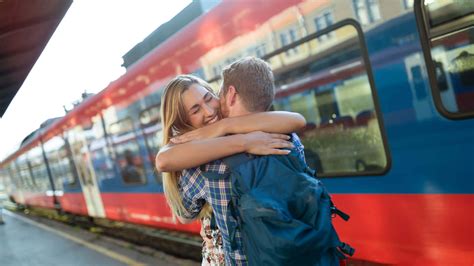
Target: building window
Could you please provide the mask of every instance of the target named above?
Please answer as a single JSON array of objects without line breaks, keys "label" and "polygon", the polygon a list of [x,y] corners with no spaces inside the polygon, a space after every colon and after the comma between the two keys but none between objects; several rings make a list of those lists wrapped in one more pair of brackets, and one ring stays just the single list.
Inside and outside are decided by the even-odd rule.
[{"label": "building window", "polygon": [[265,44],[263,44],[256,47],[256,53],[257,57],[261,57],[260,58],[264,56],[266,52],[265,51]]},{"label": "building window", "polygon": [[[290,44],[296,41],[297,39],[297,33],[295,29],[289,29],[289,30],[280,34],[280,38],[282,46],[282,47]],[[286,55],[289,55],[297,53],[297,48],[293,48],[286,51]]]},{"label": "building window", "polygon": [[286,33],[281,33],[280,35],[281,45],[284,46],[288,44],[290,42],[288,42]]},{"label": "building window", "polygon": [[255,55],[257,57],[261,58],[266,55],[266,47],[265,43],[261,43],[263,44],[259,44],[250,48],[249,48],[247,53],[250,55]]},{"label": "building window", "polygon": [[409,9],[413,8],[414,2],[414,0],[403,0],[403,5],[405,9]]},{"label": "building window", "polygon": [[220,74],[220,67],[218,66],[214,66],[213,69],[213,73],[214,77],[219,76]]},{"label": "building window", "polygon": [[358,19],[361,23],[363,25],[367,25],[381,19],[381,16],[378,1],[376,0],[353,0],[353,4],[356,15]]},{"label": "building window", "polygon": [[371,16],[372,22],[376,21],[381,19],[381,16],[379,6],[377,0],[369,0],[367,1],[369,8],[369,15]]},{"label": "building window", "polygon": [[[316,32],[318,32],[324,29],[333,24],[333,18],[332,13],[328,11],[317,17],[314,20],[316,28]],[[319,41],[323,41],[333,36],[333,32],[331,32],[331,33],[323,35],[319,37],[318,38]]]}]

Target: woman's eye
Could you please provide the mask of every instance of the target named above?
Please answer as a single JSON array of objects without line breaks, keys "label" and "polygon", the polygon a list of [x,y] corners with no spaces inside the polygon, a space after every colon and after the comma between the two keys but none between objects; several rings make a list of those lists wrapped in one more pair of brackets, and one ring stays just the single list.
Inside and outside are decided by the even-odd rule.
[{"label": "woman's eye", "polygon": [[209,94],[205,100],[207,102],[211,101],[213,97],[210,95]]}]

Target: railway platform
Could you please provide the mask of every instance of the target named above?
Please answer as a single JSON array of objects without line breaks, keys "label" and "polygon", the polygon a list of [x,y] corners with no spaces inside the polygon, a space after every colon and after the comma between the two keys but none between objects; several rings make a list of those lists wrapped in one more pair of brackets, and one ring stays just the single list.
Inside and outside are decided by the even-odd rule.
[{"label": "railway platform", "polygon": [[159,251],[134,245],[123,241],[96,234],[83,229],[66,225],[59,222],[43,218],[28,216],[6,210],[3,210],[5,224],[0,226],[0,265],[4,266],[41,265],[137,265],[200,265],[194,261],[178,258]]}]

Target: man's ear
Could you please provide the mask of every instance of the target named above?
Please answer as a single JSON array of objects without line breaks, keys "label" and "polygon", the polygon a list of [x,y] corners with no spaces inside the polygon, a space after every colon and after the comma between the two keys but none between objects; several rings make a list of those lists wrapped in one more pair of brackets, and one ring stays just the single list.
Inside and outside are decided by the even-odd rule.
[{"label": "man's ear", "polygon": [[228,88],[226,95],[226,100],[229,106],[233,106],[237,101],[237,92],[234,86],[230,85]]}]

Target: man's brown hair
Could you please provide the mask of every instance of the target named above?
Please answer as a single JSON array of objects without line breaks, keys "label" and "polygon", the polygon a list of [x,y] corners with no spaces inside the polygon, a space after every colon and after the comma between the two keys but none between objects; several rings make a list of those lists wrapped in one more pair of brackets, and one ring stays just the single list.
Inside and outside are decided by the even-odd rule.
[{"label": "man's brown hair", "polygon": [[261,59],[253,57],[246,57],[235,62],[224,68],[222,73],[223,81],[222,95],[226,95],[229,86],[234,86],[241,99],[244,106],[248,111],[253,112],[267,111],[271,106],[274,98],[275,90],[273,73],[269,64]]}]

